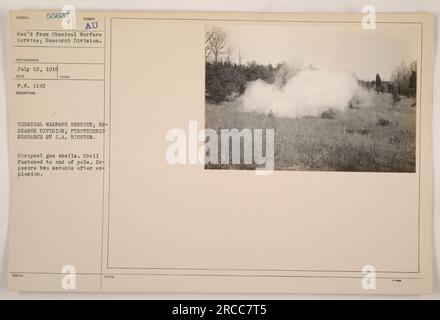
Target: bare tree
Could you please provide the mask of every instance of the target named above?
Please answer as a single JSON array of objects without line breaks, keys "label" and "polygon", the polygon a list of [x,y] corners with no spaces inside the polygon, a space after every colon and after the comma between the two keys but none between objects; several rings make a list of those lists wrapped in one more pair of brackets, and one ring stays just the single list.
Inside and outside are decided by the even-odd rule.
[{"label": "bare tree", "polygon": [[232,56],[234,52],[233,48],[230,46],[228,46],[225,52],[225,61],[230,62],[232,61]]},{"label": "bare tree", "polygon": [[224,54],[225,55],[230,56],[230,49],[226,48],[226,33],[220,28],[216,27],[212,27],[207,29],[205,35],[205,60],[208,61],[218,62]]},{"label": "bare tree", "polygon": [[239,49],[238,58],[238,62],[240,66],[242,65],[242,61],[244,58],[242,55],[240,50]]},{"label": "bare tree", "polygon": [[408,95],[409,91],[409,86],[411,74],[411,70],[403,61],[393,72],[391,77],[391,81],[397,88],[399,96],[400,95]]}]

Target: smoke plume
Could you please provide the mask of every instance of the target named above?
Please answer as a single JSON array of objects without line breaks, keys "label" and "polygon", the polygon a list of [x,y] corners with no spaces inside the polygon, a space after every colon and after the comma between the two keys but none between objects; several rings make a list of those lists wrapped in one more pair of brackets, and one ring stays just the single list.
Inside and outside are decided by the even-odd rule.
[{"label": "smoke plume", "polygon": [[245,111],[253,111],[261,113],[270,113],[278,117],[287,117],[292,118],[304,116],[318,116],[328,109],[343,110],[354,96],[364,96],[363,90],[358,84],[355,76],[349,73],[338,71],[307,69],[299,71],[289,78],[281,86],[279,81],[269,84],[261,80],[258,80],[248,83],[245,93],[241,96],[242,104]]}]

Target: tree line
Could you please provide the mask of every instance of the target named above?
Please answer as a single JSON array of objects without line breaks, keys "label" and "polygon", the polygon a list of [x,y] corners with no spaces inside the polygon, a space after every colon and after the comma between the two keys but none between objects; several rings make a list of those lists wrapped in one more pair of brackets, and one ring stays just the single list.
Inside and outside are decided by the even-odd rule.
[{"label": "tree line", "polygon": [[228,61],[220,61],[216,62],[206,62],[205,69],[205,92],[207,100],[217,103],[224,101],[237,95],[243,94],[246,88],[247,82],[253,81],[260,79],[270,84],[275,83],[276,77],[280,79],[280,74],[282,74],[284,69],[286,68],[284,64],[279,64],[274,67],[270,64],[264,65],[253,62],[243,65],[232,63]]},{"label": "tree line", "polygon": [[[285,63],[280,63],[275,66],[270,64],[266,65],[253,62],[245,64],[238,64],[221,60],[216,62],[205,61],[205,94],[207,100],[215,103],[219,103],[235,97],[244,93],[247,82],[254,81],[259,79],[271,84],[278,81],[281,87],[286,83],[289,78],[299,71],[293,69]],[[381,79],[380,74],[376,74],[376,79],[371,81],[362,80],[358,80],[359,85],[368,90],[374,90],[378,93],[388,93],[392,94],[395,101],[399,101],[401,96],[412,97],[416,97],[417,85],[417,80],[416,61],[407,66],[404,62],[395,69],[390,80],[386,81]]]},{"label": "tree line", "polygon": [[[260,79],[270,84],[277,82],[281,87],[285,84],[289,78],[293,76],[300,69],[295,69],[285,63],[280,63],[275,66],[271,64],[260,64],[254,61],[243,64],[242,57],[239,52],[238,63],[232,62],[232,58],[233,49],[227,45],[227,34],[221,29],[217,27],[209,27],[205,33],[205,95],[207,100],[215,103],[219,103],[235,97],[244,93],[247,82],[254,81]],[[362,80],[358,80],[359,85],[369,90],[374,89],[378,93],[389,93],[393,95],[394,101],[400,100],[400,96],[416,97],[417,71],[417,67],[416,62],[412,62],[409,66],[402,62],[393,72],[390,81],[383,81],[380,74],[376,74],[375,80],[370,81]],[[315,70],[314,66],[309,66],[308,68]]]},{"label": "tree line", "polygon": [[417,63],[414,61],[408,65],[403,62],[397,67],[394,70],[389,81],[385,81],[381,80],[380,74],[377,72],[375,80],[369,81],[362,80],[358,80],[358,83],[363,87],[367,89],[373,89],[380,93],[389,93],[393,95],[394,100],[399,100],[401,96],[412,97],[416,97],[417,89]]}]

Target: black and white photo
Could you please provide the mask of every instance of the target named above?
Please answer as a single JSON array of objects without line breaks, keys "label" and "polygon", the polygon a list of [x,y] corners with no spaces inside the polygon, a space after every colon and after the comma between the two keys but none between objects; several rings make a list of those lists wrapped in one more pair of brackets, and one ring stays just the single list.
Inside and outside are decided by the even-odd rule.
[{"label": "black and white photo", "polygon": [[[207,25],[205,33],[205,128],[215,130],[220,137],[224,130],[274,129],[274,170],[322,171],[393,172],[415,172],[416,156],[417,83],[418,29],[412,24],[378,24],[375,30],[364,30],[360,23],[345,23],[299,24],[284,25]],[[241,146],[241,162],[207,161],[205,169],[255,169],[259,164],[242,161],[245,147]]]}]

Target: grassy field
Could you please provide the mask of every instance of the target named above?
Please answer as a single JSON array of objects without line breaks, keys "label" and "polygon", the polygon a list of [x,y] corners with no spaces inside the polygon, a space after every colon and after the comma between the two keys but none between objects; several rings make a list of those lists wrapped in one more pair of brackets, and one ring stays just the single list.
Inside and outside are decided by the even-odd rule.
[{"label": "grassy field", "polygon": [[[415,166],[416,108],[414,99],[403,97],[397,102],[393,102],[392,96],[386,93],[380,94],[370,91],[371,98],[367,105],[360,105],[340,111],[329,110],[318,117],[306,116],[298,118],[277,118],[270,114],[261,114],[254,112],[243,112],[238,98],[234,101],[217,104],[206,103],[205,110],[205,128],[217,129],[270,128],[275,129],[275,170],[348,171],[393,172],[415,172]],[[252,169],[256,166],[236,165],[218,165],[208,164],[206,168],[215,169]]]}]

